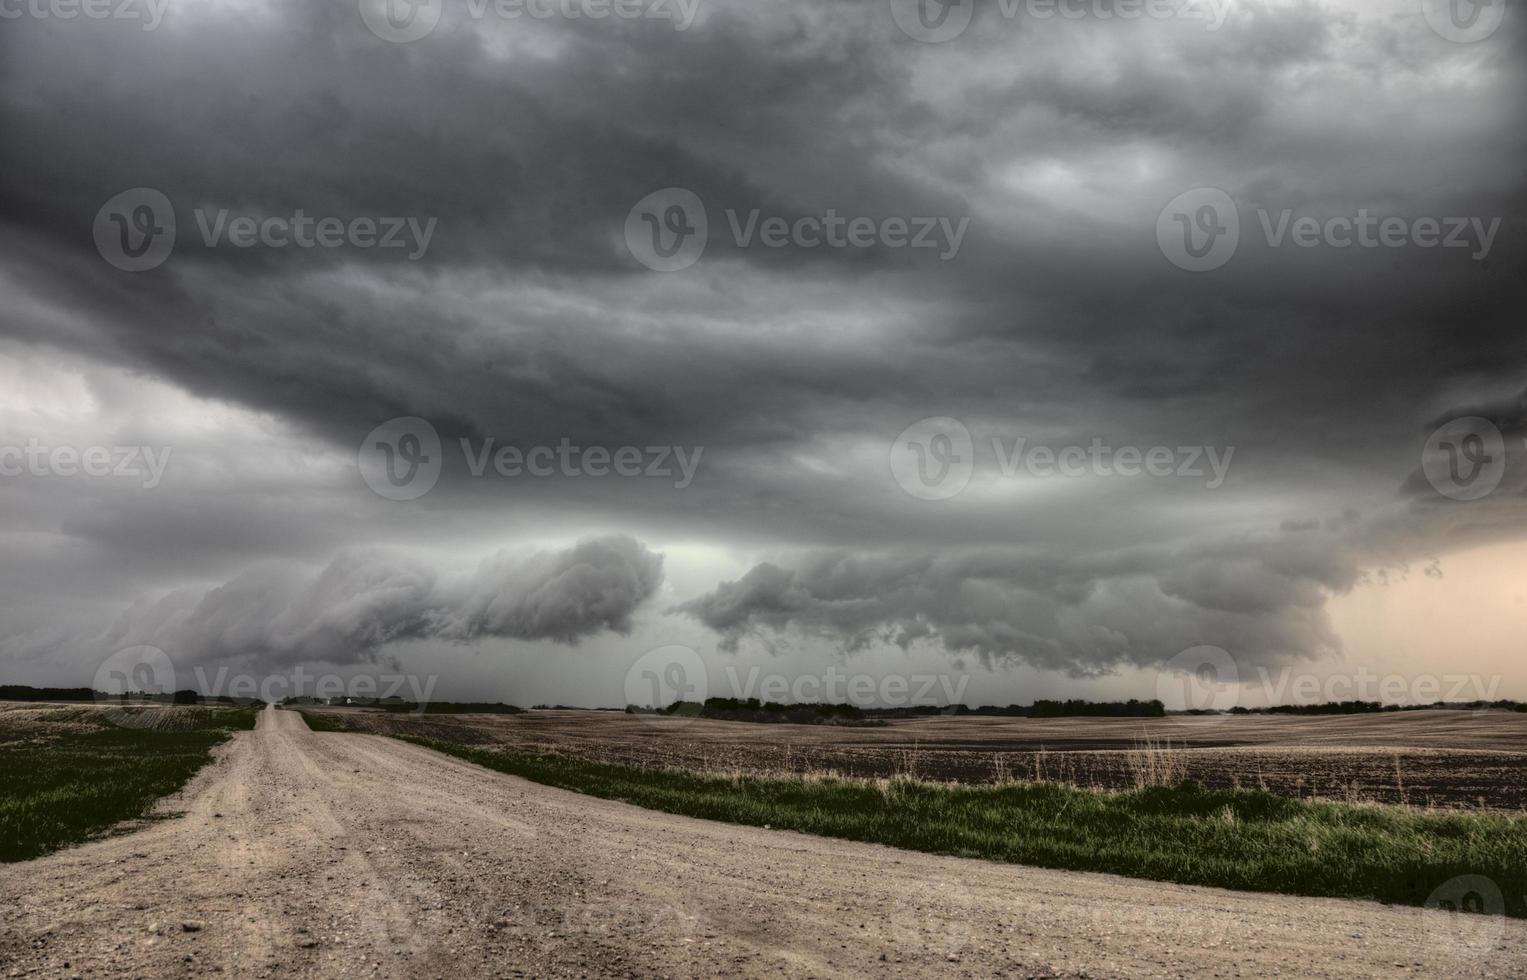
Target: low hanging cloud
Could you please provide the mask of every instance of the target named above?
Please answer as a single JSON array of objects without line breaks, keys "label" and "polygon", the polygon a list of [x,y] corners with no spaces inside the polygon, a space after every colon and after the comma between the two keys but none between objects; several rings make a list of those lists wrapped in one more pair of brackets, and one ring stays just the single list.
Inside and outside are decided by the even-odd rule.
[{"label": "low hanging cloud", "polygon": [[1362,578],[1358,564],[1318,535],[1303,535],[1184,550],[1138,549],[1080,558],[1013,549],[994,549],[953,556],[945,554],[858,555],[835,551],[809,553],[788,568],[766,561],[742,576],[675,608],[721,634],[723,648],[735,649],[749,636],[766,642],[791,633],[828,638],[853,651],[882,643],[907,647],[926,640],[954,654],[973,654],[989,666],[1021,664],[1093,676],[1123,665],[1156,665],[1192,646],[1211,644],[1231,650],[1245,663],[1273,663],[1333,653],[1339,646],[1323,608],[1329,594],[1348,590]]},{"label": "low hanging cloud", "polygon": [[251,569],[215,589],[184,589],[132,606],[96,644],[107,651],[143,644],[164,648],[175,659],[191,663],[243,657],[275,666],[303,662],[343,664],[372,661],[383,648],[398,641],[430,639],[464,643],[484,638],[552,641],[569,645],[607,631],[625,634],[632,629],[632,614],[661,585],[663,557],[628,535],[586,540],[568,549],[521,554],[498,552],[466,574],[445,574],[413,558],[393,553],[358,551],[339,555],[314,575],[278,565]]},{"label": "low hanging cloud", "polygon": [[1442,555],[1527,535],[1527,392],[1457,405],[1436,415],[1425,428],[1436,433],[1462,419],[1466,431],[1486,434],[1469,459],[1496,489],[1479,500],[1449,497],[1448,470],[1437,471],[1433,446],[1412,458],[1428,463],[1407,474],[1388,503],[1364,514],[1282,522],[1277,532],[1250,532],[1186,544],[1105,550],[1003,547],[935,552],[907,547],[894,551],[831,549],[804,552],[787,561],[759,563],[741,577],[671,609],[718,632],[723,649],[737,650],[747,638],[771,646],[790,635],[826,639],[852,652],[885,643],[903,648],[926,642],[955,656],[970,654],[990,667],[1020,664],[1090,677],[1124,666],[1159,666],[1190,646],[1224,647],[1246,668],[1337,655],[1342,647],[1326,612],[1327,600],[1368,581],[1379,585],[1407,575],[1414,562],[1427,577],[1442,578]]}]

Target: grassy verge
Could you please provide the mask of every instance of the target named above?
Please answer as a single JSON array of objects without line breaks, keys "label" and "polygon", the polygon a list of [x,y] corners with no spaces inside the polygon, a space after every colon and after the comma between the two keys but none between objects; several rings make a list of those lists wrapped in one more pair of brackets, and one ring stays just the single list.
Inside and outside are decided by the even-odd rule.
[{"label": "grassy verge", "polygon": [[[298,712],[303,718],[308,727],[315,732],[347,732],[351,730],[345,723],[343,719],[330,712],[299,710]],[[294,710],[292,709],[279,709],[283,710]]]},{"label": "grassy verge", "polygon": [[91,730],[48,735],[0,744],[0,844],[0,862],[20,862],[93,837],[122,821],[146,816],[160,798],[181,788],[211,757],[211,749],[228,738],[234,730],[253,728],[254,709],[209,709],[188,728],[118,727],[105,722]]},{"label": "grassy verge", "polygon": [[1260,792],[1206,790],[1191,784],[1112,793],[1038,783],[981,786],[823,778],[772,779],[707,775],[594,763],[565,757],[495,751],[413,736],[397,737],[492,769],[561,788],[677,814],[956,855],[1060,869],[1107,872],[1154,880],[1303,895],[1369,899],[1421,906],[1434,889],[1456,876],[1473,873],[1491,878],[1504,892],[1510,916],[1527,917],[1527,817],[1426,812],[1402,808],[1293,800]]}]

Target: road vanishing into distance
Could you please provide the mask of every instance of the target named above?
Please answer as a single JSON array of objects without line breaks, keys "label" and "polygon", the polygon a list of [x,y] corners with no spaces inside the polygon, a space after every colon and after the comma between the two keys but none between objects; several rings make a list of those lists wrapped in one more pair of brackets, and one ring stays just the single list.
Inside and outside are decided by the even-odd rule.
[{"label": "road vanishing into distance", "polygon": [[1346,901],[1254,894],[998,864],[678,817],[537,785],[382,736],[310,732],[298,713],[269,708],[253,731],[237,734],[158,819],[140,829],[20,864],[0,865],[0,976],[91,977],[676,977],[998,976],[1023,977],[1218,977],[1527,976],[1527,923]]}]

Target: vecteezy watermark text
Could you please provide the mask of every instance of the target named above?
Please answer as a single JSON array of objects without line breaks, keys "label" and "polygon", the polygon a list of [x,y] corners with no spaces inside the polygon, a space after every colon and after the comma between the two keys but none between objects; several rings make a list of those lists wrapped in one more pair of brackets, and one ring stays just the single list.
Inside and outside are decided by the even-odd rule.
[{"label": "vecteezy watermark text", "polygon": [[170,461],[171,447],[132,446],[49,446],[32,437],[25,445],[0,445],[0,477],[84,477],[100,479],[138,479],[144,489],[153,489],[160,484]]},{"label": "vecteezy watermark text", "polygon": [[1261,665],[1253,672],[1243,671],[1230,653],[1221,647],[1204,645],[1187,649],[1168,660],[1157,675],[1157,696],[1169,709],[1221,713],[1244,707],[1327,704],[1353,701],[1389,705],[1422,705],[1440,702],[1489,702],[1497,699],[1502,677],[1462,673],[1378,674],[1361,665],[1353,672],[1318,673],[1282,667],[1275,672]]},{"label": "vecteezy watermark text", "polygon": [[743,675],[735,665],[726,665],[720,694],[713,686],[704,659],[689,646],[673,644],[646,651],[630,665],[625,677],[625,699],[628,706],[662,709],[680,701],[696,705],[714,697],[795,705],[848,705],[861,708],[951,707],[962,704],[969,674],[925,673],[876,675],[845,672],[830,664],[823,672],[766,673],[755,664]]},{"label": "vecteezy watermark text", "polygon": [[[397,673],[311,674],[300,663],[288,674],[256,674],[234,671],[226,665],[209,672],[204,665],[194,666],[189,679],[164,650],[148,644],[119,649],[100,663],[91,684],[97,700],[106,704],[124,704],[144,698],[163,702],[186,690],[209,699],[259,700],[270,704],[290,698],[313,698],[322,701],[408,700],[421,707],[430,701],[439,676]],[[117,720],[117,724],[135,724],[131,718]]]},{"label": "vecteezy watermark text", "polygon": [[[1102,21],[1177,20],[1201,22],[1207,31],[1218,31],[1225,22],[1234,0],[999,0],[994,4],[985,6],[985,10],[1009,21],[1022,17],[1040,22],[1056,20],[1077,21],[1089,19]],[[971,24],[977,4],[976,0],[889,0],[893,22],[908,38],[925,43],[941,43],[959,37]]]},{"label": "vecteezy watermark text", "polygon": [[432,216],[421,223],[417,217],[358,217],[347,220],[335,217],[313,218],[299,208],[290,216],[231,216],[228,208],[212,213],[200,208],[194,213],[206,247],[219,247],[225,242],[236,248],[266,247],[333,248],[408,248],[407,260],[414,261],[425,255],[438,220]]},{"label": "vecteezy watermark text", "polygon": [[[417,261],[427,253],[438,219],[409,216],[312,216],[300,207],[288,214],[236,213],[227,208],[194,208],[195,225],[205,248],[322,249],[403,250],[408,261]],[[98,210],[92,231],[97,248],[106,262],[123,271],[144,272],[164,264],[176,246],[179,226],[172,202],[159,190],[140,187],[117,194]]]},{"label": "vecteezy watermark text", "polygon": [[256,699],[270,703],[290,698],[310,697],[325,701],[403,699],[422,705],[429,703],[439,675],[421,675],[394,673],[341,675],[333,674],[310,674],[299,664],[290,674],[257,675],[232,672],[227,666],[210,673],[202,666],[193,667],[197,690],[208,697],[228,697],[236,699]]},{"label": "vecteezy watermark text", "polygon": [[[1139,447],[1130,445],[1118,446],[1099,436],[1084,445],[1079,443],[1057,447],[1030,443],[1026,437],[1007,439],[997,435],[990,441],[998,475],[1013,479],[1023,473],[1036,479],[1099,477],[1170,477],[1205,480],[1206,489],[1217,489],[1224,484],[1236,448],[1192,445]],[[964,492],[974,473],[976,460],[974,440],[968,428],[956,418],[938,417],[921,420],[905,429],[890,446],[890,467],[894,479],[909,495],[922,500],[945,500]]]},{"label": "vecteezy watermark text", "polygon": [[[676,31],[685,31],[694,23],[700,0],[465,0],[463,5],[472,22],[482,21],[490,15],[505,21],[534,20],[665,20],[671,22]],[[359,0],[359,9],[363,22],[372,33],[383,40],[396,43],[417,41],[431,34],[441,22],[445,9],[445,0]]]},{"label": "vecteezy watermark text", "polygon": [[[1292,209],[1272,210],[1258,207],[1256,224],[1268,248],[1279,249],[1289,245],[1303,249],[1420,249],[1465,250],[1472,260],[1481,262],[1488,259],[1503,219],[1459,216],[1406,218],[1394,215],[1378,215],[1364,207],[1351,214],[1319,216],[1295,214]],[[1158,247],[1174,266],[1192,272],[1208,272],[1222,267],[1234,259],[1242,240],[1244,226],[1238,207],[1228,193],[1216,188],[1197,188],[1176,197],[1159,213],[1156,230]]]},{"label": "vecteezy watermark text", "polygon": [[[953,261],[958,255],[969,227],[970,217],[844,215],[829,207],[819,214],[795,215],[767,214],[756,208],[743,211],[728,208],[723,214],[735,248],[794,249],[905,249],[934,251],[940,261]],[[704,204],[697,194],[687,189],[674,187],[656,191],[643,198],[628,213],[623,232],[629,252],[641,263],[654,271],[671,272],[687,268],[701,259],[710,238],[711,223]]]},{"label": "vecteezy watermark text", "polygon": [[847,674],[830,665],[822,673],[764,674],[756,664],[742,677],[734,664],[723,668],[730,693],[726,696],[739,699],[756,698],[763,701],[797,704],[849,704],[860,708],[945,707],[961,704],[970,675],[892,673],[878,676],[863,673]]},{"label": "vecteezy watermark text", "polygon": [[[541,444],[524,447],[500,443],[493,437],[476,440],[464,436],[456,442],[471,477],[532,478],[651,478],[672,480],[675,489],[684,490],[694,481],[704,450],[704,446],[630,445],[615,447],[577,445],[566,436],[554,444]],[[405,417],[384,422],[365,437],[359,449],[358,464],[364,482],[379,495],[392,500],[412,500],[427,494],[438,481],[446,454],[437,430],[426,419]]]},{"label": "vecteezy watermark text", "polygon": [[140,23],[142,31],[155,31],[162,21],[170,0],[0,0],[0,20],[13,20],[25,17],[42,20],[70,20],[74,19],[136,21]]}]

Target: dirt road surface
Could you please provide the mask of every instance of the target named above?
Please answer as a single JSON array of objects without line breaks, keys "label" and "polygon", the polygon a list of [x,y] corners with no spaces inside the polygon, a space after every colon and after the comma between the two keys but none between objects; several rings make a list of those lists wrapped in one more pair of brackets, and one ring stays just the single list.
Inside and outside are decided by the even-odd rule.
[{"label": "dirt road surface", "polygon": [[980,976],[1194,977],[1527,976],[1527,923],[1361,903],[1249,894],[994,864],[683,818],[542,787],[379,736],[311,733],[295,712],[267,710],[255,731],[238,734],[170,807],[181,813],[140,830],[0,869],[0,976],[93,977],[683,977]]}]

